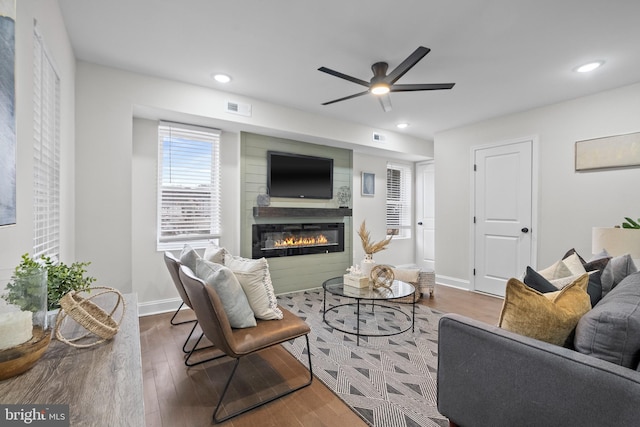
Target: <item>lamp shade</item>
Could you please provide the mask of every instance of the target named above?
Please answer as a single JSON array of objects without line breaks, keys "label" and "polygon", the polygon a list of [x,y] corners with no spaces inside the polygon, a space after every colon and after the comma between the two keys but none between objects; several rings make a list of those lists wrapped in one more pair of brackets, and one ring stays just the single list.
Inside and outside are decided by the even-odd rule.
[{"label": "lamp shade", "polygon": [[604,249],[612,256],[618,256],[628,254],[635,260],[640,259],[640,230],[636,229],[615,228],[607,227],[593,227],[592,232],[592,253],[596,254],[600,252]]}]

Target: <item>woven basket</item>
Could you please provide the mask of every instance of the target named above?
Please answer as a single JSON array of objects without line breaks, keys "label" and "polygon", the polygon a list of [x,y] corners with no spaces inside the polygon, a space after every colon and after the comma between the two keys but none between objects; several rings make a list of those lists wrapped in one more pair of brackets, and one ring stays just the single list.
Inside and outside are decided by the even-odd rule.
[{"label": "woven basket", "polygon": [[[87,298],[85,298],[75,291],[71,291],[63,296],[60,300],[60,310],[56,318],[55,329],[55,335],[58,340],[72,346],[80,348],[90,347],[106,341],[114,337],[117,333],[126,308],[126,303],[121,293],[116,289],[105,287],[95,287],[88,290],[89,291],[101,290]],[[70,317],[89,332],[81,336],[70,339],[63,336],[61,330],[61,326],[64,320],[68,316]],[[115,293],[117,296],[117,300],[112,310],[108,313],[90,300],[108,293]],[[101,339],[87,344],[77,344],[79,340],[89,337],[92,334]],[[115,321],[112,316],[118,308],[122,303],[122,310],[119,320]]]}]

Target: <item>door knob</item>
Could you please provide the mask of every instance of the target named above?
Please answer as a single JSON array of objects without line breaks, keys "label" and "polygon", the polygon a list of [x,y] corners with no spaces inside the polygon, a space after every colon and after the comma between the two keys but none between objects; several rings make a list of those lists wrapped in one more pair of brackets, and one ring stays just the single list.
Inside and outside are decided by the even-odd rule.
[{"label": "door knob", "polygon": [[416,224],[420,225],[423,225],[423,222],[419,222]]},{"label": "door knob", "polygon": [[524,233],[528,233],[529,231],[530,230],[526,227],[525,227],[520,230]]}]

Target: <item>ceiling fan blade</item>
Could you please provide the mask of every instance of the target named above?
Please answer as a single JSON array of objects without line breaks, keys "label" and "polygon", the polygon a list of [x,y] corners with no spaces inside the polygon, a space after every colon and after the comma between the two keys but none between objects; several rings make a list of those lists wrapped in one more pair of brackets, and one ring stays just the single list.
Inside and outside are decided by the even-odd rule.
[{"label": "ceiling fan blade", "polygon": [[325,67],[321,67],[317,70],[349,81],[366,87],[369,87],[370,83],[366,81],[353,77]]},{"label": "ceiling fan blade", "polygon": [[420,46],[408,57],[390,73],[387,76],[384,80],[387,83],[391,85],[393,84],[408,71],[419,61],[430,52],[430,49],[422,46]]},{"label": "ceiling fan blade", "polygon": [[389,94],[387,93],[388,94],[381,95],[378,97],[381,105],[384,111],[384,112],[388,112],[392,110],[391,100]]},{"label": "ceiling fan blade", "polygon": [[442,83],[438,84],[399,84],[391,86],[390,92],[397,92],[416,91],[437,90],[450,89],[454,87],[455,83]]},{"label": "ceiling fan blade", "polygon": [[327,105],[331,104],[350,99],[364,95],[369,93],[368,89],[367,91],[362,92],[348,96],[330,101],[321,104],[323,105]]}]

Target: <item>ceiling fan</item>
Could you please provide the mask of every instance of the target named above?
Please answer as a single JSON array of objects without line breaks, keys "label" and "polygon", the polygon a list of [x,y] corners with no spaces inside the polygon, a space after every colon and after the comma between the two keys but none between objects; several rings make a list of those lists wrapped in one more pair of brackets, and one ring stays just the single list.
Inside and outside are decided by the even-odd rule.
[{"label": "ceiling fan", "polygon": [[391,92],[403,92],[433,90],[451,89],[456,83],[420,84],[394,84],[396,82],[425,56],[431,51],[428,47],[419,46],[416,50],[391,72],[387,75],[388,63],[384,62],[379,62],[375,63],[371,66],[374,76],[369,82],[335,71],[326,67],[320,67],[318,70],[363,86],[369,88],[365,91],[323,103],[322,105],[327,105],[361,96],[370,93],[377,95],[383,109],[386,113],[392,109],[389,94]]}]

